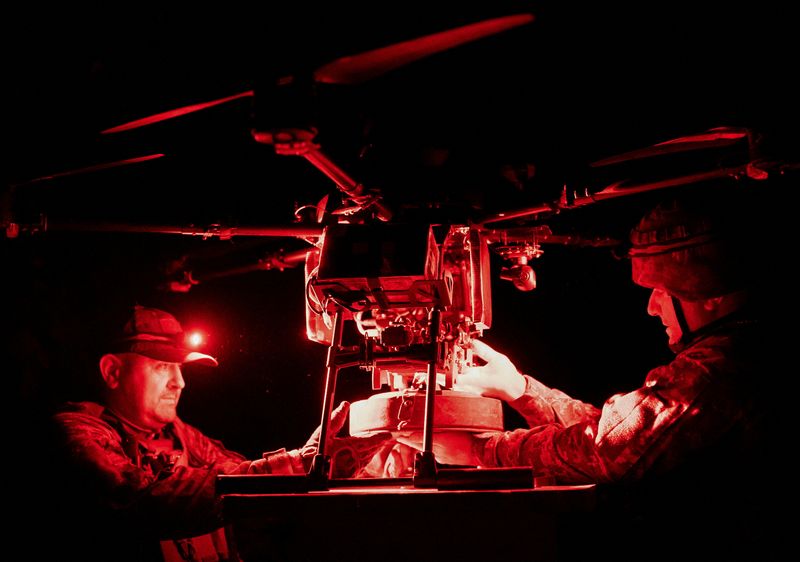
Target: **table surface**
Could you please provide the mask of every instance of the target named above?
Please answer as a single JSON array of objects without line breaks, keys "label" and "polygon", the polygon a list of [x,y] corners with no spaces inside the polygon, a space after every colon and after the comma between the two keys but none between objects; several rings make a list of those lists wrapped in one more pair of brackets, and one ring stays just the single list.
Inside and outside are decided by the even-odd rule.
[{"label": "table surface", "polygon": [[222,495],[224,516],[229,523],[229,538],[242,561],[249,562],[262,560],[297,561],[328,559],[343,560],[419,561],[519,559],[548,562],[558,560],[563,544],[564,529],[569,528],[574,517],[590,517],[596,501],[595,486],[542,486],[531,489],[483,490],[442,490],[401,485],[361,485],[300,493],[230,493]]}]

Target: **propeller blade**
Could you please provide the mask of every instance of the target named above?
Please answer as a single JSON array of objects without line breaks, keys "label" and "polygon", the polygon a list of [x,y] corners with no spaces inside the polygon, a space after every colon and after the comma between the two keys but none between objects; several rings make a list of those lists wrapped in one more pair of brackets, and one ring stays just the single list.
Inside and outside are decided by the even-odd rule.
[{"label": "propeller blade", "polygon": [[481,38],[495,34],[532,22],[535,17],[531,14],[518,14],[491,19],[395,44],[351,56],[342,57],[324,65],[314,72],[314,79],[318,82],[336,84],[356,84],[361,83],[418,60]]},{"label": "propeller blade", "polygon": [[[535,17],[531,14],[518,14],[488,20],[433,34],[355,55],[337,59],[317,69],[314,73],[314,81],[335,84],[358,84],[415,61],[451,48],[525,24],[532,22]],[[177,108],[132,121],[103,130],[100,134],[112,134],[131,130],[199,111],[242,98],[255,96],[253,89],[230,96]]]},{"label": "propeller blade", "polygon": [[111,162],[98,164],[39,177],[13,185],[12,187],[18,187],[38,183],[43,181],[98,171],[126,165],[134,164],[148,161],[164,157],[164,153],[158,153]]},{"label": "propeller blade", "polygon": [[254,93],[253,89],[233,95],[207,102],[194,104],[163,112],[133,121],[101,131],[101,134],[111,134],[131,130],[170,119],[199,111],[246,97],[252,97]]},{"label": "propeller blade", "polygon": [[600,167],[655,156],[709,148],[722,147],[735,144],[744,138],[748,138],[750,134],[748,129],[722,127],[709,130],[705,133],[673,139],[644,148],[617,155],[591,163],[590,167]]}]

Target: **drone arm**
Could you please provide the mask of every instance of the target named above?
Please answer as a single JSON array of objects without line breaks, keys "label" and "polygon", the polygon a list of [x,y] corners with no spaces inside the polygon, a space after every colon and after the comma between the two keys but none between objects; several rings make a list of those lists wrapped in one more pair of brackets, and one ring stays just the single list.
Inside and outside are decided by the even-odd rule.
[{"label": "drone arm", "polygon": [[234,236],[311,238],[321,236],[323,228],[317,225],[294,225],[243,227],[226,227],[216,224],[204,228],[192,226],[156,225],[144,225],[113,223],[87,223],[43,221],[43,224],[35,230],[58,231],[99,232],[175,234],[189,236],[199,236],[205,238],[217,237],[224,240],[230,239]]},{"label": "drone arm", "polygon": [[769,166],[763,163],[759,165],[752,162],[743,165],[676,177],[639,184],[630,184],[625,181],[616,182],[598,191],[593,192],[587,189],[580,193],[574,191],[569,192],[565,185],[562,195],[558,201],[545,202],[538,205],[512,212],[499,213],[492,215],[475,225],[481,228],[491,229],[493,224],[513,219],[526,218],[536,218],[540,215],[550,213],[557,213],[564,209],[568,209],[580,207],[608,199],[626,196],[678,186],[699,183],[718,178],[727,178],[748,177],[754,180],[765,180],[769,175]]},{"label": "drone arm", "polygon": [[358,183],[353,179],[343,170],[325,155],[317,148],[311,148],[302,152],[301,155],[329,178],[347,195],[352,198],[356,198],[361,196],[363,192],[363,185]]},{"label": "drone arm", "polygon": [[767,178],[769,173],[765,170],[750,163],[745,165],[688,175],[635,185],[627,185],[623,182],[614,183],[597,192],[584,194],[575,196],[571,206],[581,206],[608,199],[667,188],[697,183],[719,178],[733,178],[746,176],[755,180],[762,180]]},{"label": "drone arm", "polygon": [[560,207],[558,203],[552,203],[546,202],[535,206],[510,212],[497,213],[478,223],[474,226],[481,228],[491,229],[490,225],[494,223],[501,222],[513,219],[535,216],[546,213],[558,212]]},{"label": "drone arm", "polygon": [[284,129],[277,131],[262,131],[254,130],[252,133],[255,140],[260,143],[273,145],[277,154],[301,156],[333,181],[342,192],[352,199],[362,209],[372,208],[377,218],[385,222],[391,219],[392,213],[379,199],[376,195],[365,194],[364,186],[356,181],[321,151],[318,145],[313,142],[316,131],[300,129]]},{"label": "drone arm", "polygon": [[314,250],[302,249],[287,253],[282,250],[265,255],[255,263],[243,266],[210,272],[200,277],[196,282],[203,282],[258,271],[267,271],[274,270],[283,271],[284,269],[296,267],[305,261],[309,251],[316,251]]}]

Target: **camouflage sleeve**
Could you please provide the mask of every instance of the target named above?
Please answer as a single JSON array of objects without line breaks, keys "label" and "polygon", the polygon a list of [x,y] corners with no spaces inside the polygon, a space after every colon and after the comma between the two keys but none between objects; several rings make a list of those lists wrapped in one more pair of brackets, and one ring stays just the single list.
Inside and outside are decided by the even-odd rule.
[{"label": "camouflage sleeve", "polygon": [[310,467],[310,457],[304,457],[299,449],[296,449],[288,451],[283,448],[278,450],[264,453],[262,459],[241,463],[233,473],[240,474],[305,474]]},{"label": "camouflage sleeve", "polygon": [[523,395],[508,404],[524,417],[530,427],[554,423],[567,426],[593,419],[599,415],[599,411],[596,407],[573,398],[559,390],[550,388],[528,375],[524,375],[526,386]]},{"label": "camouflage sleeve", "polygon": [[[710,382],[702,366],[683,360],[654,370],[649,374],[644,386],[630,393],[616,395],[609,399],[597,415],[569,426],[554,422],[534,427],[486,436],[476,452],[484,466],[532,466],[536,476],[553,477],[560,483],[571,484],[615,481],[632,472],[634,476],[655,457],[686,442],[713,438],[701,434],[700,427],[706,427],[705,417],[714,415],[714,403],[707,391]],[[670,462],[680,462],[679,458],[672,458]]]},{"label": "camouflage sleeve", "polygon": [[307,472],[301,452],[297,449],[289,451],[285,449],[264,453],[261,459],[250,461],[241,455],[225,448],[222,442],[208,437],[192,426],[182,423],[180,427],[182,441],[195,458],[194,464],[201,464],[215,469],[221,474],[295,474]]}]

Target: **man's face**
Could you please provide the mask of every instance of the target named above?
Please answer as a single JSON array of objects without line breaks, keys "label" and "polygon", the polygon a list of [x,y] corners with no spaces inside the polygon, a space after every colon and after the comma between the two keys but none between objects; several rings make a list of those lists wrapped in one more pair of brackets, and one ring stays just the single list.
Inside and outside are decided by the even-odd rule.
[{"label": "man's face", "polygon": [[659,316],[664,326],[665,326],[668,339],[670,345],[678,343],[683,335],[673,304],[672,298],[664,289],[653,288],[648,304],[647,311],[650,316]]},{"label": "man's face", "polygon": [[166,424],[175,420],[177,415],[176,409],[185,383],[182,376],[180,364],[167,362],[149,358],[135,353],[124,353],[119,355],[121,361],[118,394],[115,401],[116,409],[131,422],[144,428],[158,430]]},{"label": "man's face", "polygon": [[[682,325],[678,321],[678,317],[676,313],[673,300],[670,294],[662,289],[654,288],[649,299],[647,311],[650,315],[660,317],[668,335],[669,344],[671,345],[679,342],[684,334]],[[680,306],[685,322],[685,326],[691,334],[719,318],[716,307],[719,303],[719,297],[710,299],[695,301],[680,300]]]}]

